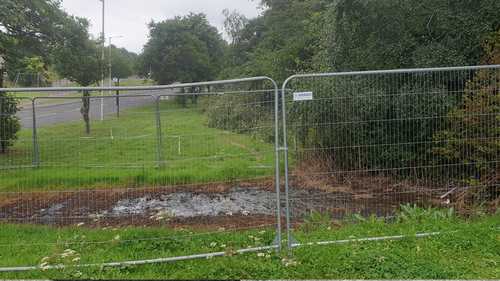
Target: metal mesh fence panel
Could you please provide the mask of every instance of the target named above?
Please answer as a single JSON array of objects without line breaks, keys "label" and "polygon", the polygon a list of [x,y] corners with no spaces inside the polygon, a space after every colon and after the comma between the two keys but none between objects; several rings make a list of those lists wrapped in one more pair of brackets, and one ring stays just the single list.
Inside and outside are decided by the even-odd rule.
[{"label": "metal mesh fence panel", "polygon": [[169,173],[162,179],[162,183],[166,188],[159,190],[157,208],[160,212],[173,213],[182,221],[190,225],[204,226],[215,229],[226,229],[251,228],[259,226],[276,224],[276,191],[275,187],[276,163],[275,136],[275,94],[274,85],[267,80],[255,80],[247,82],[179,87],[177,96],[163,94],[158,97],[158,107],[161,138],[161,160],[160,167]]},{"label": "metal mesh fence panel", "polygon": [[[12,148],[14,152],[1,157],[2,162],[0,196],[0,220],[4,223],[47,225],[62,227],[85,227],[103,229],[134,226],[152,228],[150,234],[130,237],[126,242],[145,242],[148,246],[162,244],[170,254],[163,253],[162,257],[200,253],[200,249],[179,250],[177,246],[186,243],[199,235],[210,235],[214,232],[244,231],[252,229],[272,228],[267,236],[280,236],[276,189],[277,159],[275,136],[277,87],[272,80],[265,78],[249,78],[240,80],[153,87],[120,87],[120,94],[99,96],[100,88],[52,88],[48,91],[37,89],[31,106],[24,106],[18,114],[23,126],[19,139]],[[266,246],[271,242],[257,238],[244,243],[258,247]],[[84,241],[90,244],[114,243],[118,240],[102,238],[106,240]],[[43,245],[66,245],[58,239]],[[91,95],[83,97],[81,91],[87,91]],[[163,229],[171,232],[157,232]]]},{"label": "metal mesh fence panel", "polygon": [[367,217],[373,214],[379,217],[391,217],[404,204],[450,208],[463,212],[477,210],[478,206],[487,210],[496,210],[498,206],[498,182],[499,98],[498,91],[499,71],[497,66],[487,67],[475,67],[364,72],[291,76],[283,86],[283,94],[286,111],[286,139],[288,148],[290,221],[298,223],[303,222],[302,215],[308,218],[312,209],[324,216],[328,212],[330,220],[348,218],[355,214]]}]

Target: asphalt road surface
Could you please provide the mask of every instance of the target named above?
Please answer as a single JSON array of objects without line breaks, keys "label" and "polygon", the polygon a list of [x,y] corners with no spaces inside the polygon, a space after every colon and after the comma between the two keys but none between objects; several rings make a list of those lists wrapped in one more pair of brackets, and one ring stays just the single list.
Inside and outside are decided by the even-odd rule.
[{"label": "asphalt road surface", "polygon": [[[83,120],[81,112],[82,100],[78,99],[71,99],[55,102],[50,102],[50,99],[37,99],[35,106],[36,126],[39,127],[79,120]],[[119,103],[119,111],[120,111],[155,103],[155,99],[150,95],[134,93],[127,93],[125,94],[120,94]],[[33,129],[33,107],[28,103],[22,105],[23,109],[16,114],[21,120],[23,129]],[[110,96],[106,95],[102,98],[103,104],[103,117],[105,120],[111,117],[105,115],[113,114],[115,117],[118,109],[116,96]],[[90,108],[89,115],[91,119],[101,120],[101,97],[94,97],[90,99]],[[174,93],[170,90],[162,90],[162,92],[156,92],[155,95]],[[55,98],[61,97],[61,93],[54,97]]]}]

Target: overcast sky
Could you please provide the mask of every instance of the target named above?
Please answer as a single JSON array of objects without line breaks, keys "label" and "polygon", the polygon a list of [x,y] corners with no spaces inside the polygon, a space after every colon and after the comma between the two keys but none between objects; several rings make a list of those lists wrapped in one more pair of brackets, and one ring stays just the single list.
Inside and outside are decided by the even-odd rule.
[{"label": "overcast sky", "polygon": [[[221,28],[224,17],[221,12],[227,8],[231,11],[235,10],[249,18],[257,17],[262,11],[258,6],[260,0],[143,0],[105,0],[104,14],[105,18],[105,31],[106,45],[108,45],[109,37],[124,36],[121,38],[113,38],[111,42],[119,48],[124,47],[129,51],[139,53],[142,51],[142,47],[147,41],[148,29],[146,24],[152,20],[157,21],[161,21],[172,18],[177,15],[182,16],[187,15],[191,12],[198,13],[205,13],[210,23],[222,32]],[[63,9],[70,14],[81,17],[85,17],[91,21],[90,33],[96,37],[99,37],[102,30],[102,2],[99,0],[63,0],[61,5]]]}]

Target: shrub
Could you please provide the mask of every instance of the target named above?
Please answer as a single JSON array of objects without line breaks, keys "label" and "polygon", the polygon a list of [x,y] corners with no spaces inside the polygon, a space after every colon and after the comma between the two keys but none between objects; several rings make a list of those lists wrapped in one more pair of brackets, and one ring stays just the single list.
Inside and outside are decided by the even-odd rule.
[{"label": "shrub", "polygon": [[[6,92],[0,92],[0,154],[3,154],[7,152],[8,147],[12,146],[17,138],[16,133],[21,130],[21,126],[20,119],[15,115],[20,109],[18,106],[18,100],[14,99],[11,95]],[[4,88],[3,87],[3,81],[0,77],[0,87]]]}]

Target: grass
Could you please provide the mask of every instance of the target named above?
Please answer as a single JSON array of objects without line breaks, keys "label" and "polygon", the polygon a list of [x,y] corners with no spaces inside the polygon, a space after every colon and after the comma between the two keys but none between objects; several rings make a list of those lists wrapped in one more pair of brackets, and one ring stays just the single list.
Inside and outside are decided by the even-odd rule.
[{"label": "grass", "polygon": [[[274,175],[274,167],[275,161],[273,144],[254,139],[248,135],[224,131],[204,126],[205,118],[196,105],[190,104],[187,109],[182,109],[173,101],[161,101],[162,136],[164,161],[159,161],[156,131],[156,117],[154,105],[143,107],[121,112],[120,118],[111,118],[105,121],[91,120],[91,134],[85,134],[85,126],[83,121],[78,121],[38,128],[38,146],[40,167],[0,170],[2,181],[0,191],[47,190],[58,190],[99,188],[105,185],[117,188],[215,182]],[[0,157],[0,166],[28,166],[34,163],[34,150],[31,130],[24,130],[19,133],[19,140],[9,154]],[[180,136],[180,155],[178,141]]]},{"label": "grass", "polygon": [[[2,247],[0,267],[38,266],[46,256],[50,265],[98,264],[162,258],[204,253],[227,252],[223,255],[199,259],[139,265],[72,267],[61,269],[34,270],[18,272],[0,272],[0,279],[217,279],[500,279],[500,244],[499,215],[489,217],[479,216],[465,219],[456,217],[438,218],[393,222],[375,219],[368,221],[354,222],[350,220],[300,224],[293,232],[294,238],[304,242],[349,240],[348,242],[323,245],[305,245],[294,248],[290,254],[285,250],[281,254],[271,250],[234,254],[232,250],[269,245],[277,233],[270,229],[254,230],[243,232],[227,232],[205,233],[192,229],[169,232],[164,229],[124,228],[112,229],[75,227],[62,229],[32,226],[0,225],[0,245],[59,243],[34,246],[18,246]],[[418,238],[412,235],[440,230],[442,234]],[[385,237],[388,239],[376,241],[360,241],[368,237]],[[76,252],[65,259],[61,256],[67,248]],[[401,239],[390,238],[393,235],[407,235]],[[159,237],[165,238],[154,240],[136,240]],[[90,243],[96,241],[106,241],[101,244]]]}]

